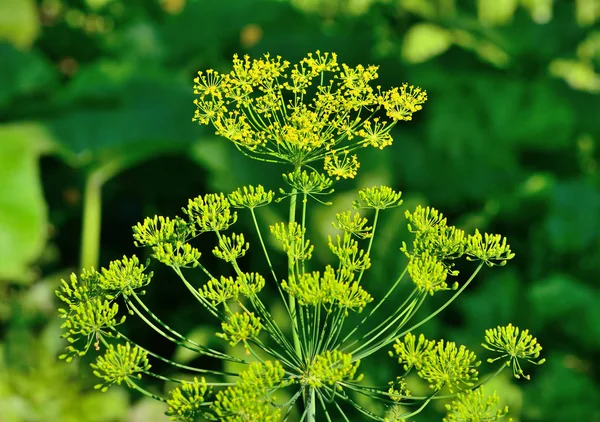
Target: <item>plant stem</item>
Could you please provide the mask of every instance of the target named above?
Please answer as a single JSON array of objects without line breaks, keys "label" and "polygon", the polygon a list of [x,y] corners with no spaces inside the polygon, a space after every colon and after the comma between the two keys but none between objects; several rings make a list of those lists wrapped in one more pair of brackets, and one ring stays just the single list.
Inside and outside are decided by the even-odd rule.
[{"label": "plant stem", "polygon": [[98,177],[97,173],[93,172],[88,176],[85,186],[83,204],[82,234],[80,262],[81,267],[86,268],[93,267],[97,268],[99,261],[100,234],[101,228],[101,192],[102,184]]},{"label": "plant stem", "polygon": [[99,267],[101,222],[102,192],[102,187],[106,181],[119,172],[121,168],[121,163],[116,161],[112,161],[90,172],[88,175],[84,189],[82,227],[82,234],[80,256],[80,265],[82,268]]},{"label": "plant stem", "polygon": [[[298,334],[298,326],[295,297],[290,294],[288,297],[289,308],[292,321],[292,332],[294,345],[297,355],[301,361],[302,354],[300,340]],[[289,220],[290,227],[295,222],[296,210],[297,189],[293,187],[290,199]],[[293,258],[290,254],[288,257],[288,280],[293,276],[295,263]],[[294,246],[292,243],[291,247],[293,251]]]},{"label": "plant stem", "polygon": [[316,420],[316,411],[315,390],[314,388],[310,388],[308,396],[309,396],[309,409],[307,415],[307,419],[306,417],[307,422],[315,422]]}]

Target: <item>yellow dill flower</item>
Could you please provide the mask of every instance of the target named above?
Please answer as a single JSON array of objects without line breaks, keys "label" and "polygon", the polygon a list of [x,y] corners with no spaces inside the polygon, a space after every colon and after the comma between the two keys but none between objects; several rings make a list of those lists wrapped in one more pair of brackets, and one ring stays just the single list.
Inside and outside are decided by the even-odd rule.
[{"label": "yellow dill flower", "polygon": [[[196,110],[192,120],[204,125],[213,125],[217,134],[230,140],[243,152],[257,159],[291,164],[298,168],[315,161],[326,160],[325,167],[329,174],[341,178],[354,177],[358,168],[356,156],[347,156],[348,152],[370,146],[381,149],[391,144],[390,130],[397,122],[411,119],[412,114],[420,110],[427,97],[425,91],[407,84],[385,91],[373,84],[378,77],[378,66],[351,66],[337,61],[337,54],[317,51],[309,54],[297,63],[291,64],[280,57],[273,57],[267,54],[257,59],[234,56],[231,71],[223,75],[213,70],[201,71],[194,80],[194,89]],[[375,116],[378,110],[385,110],[390,122],[382,122]]]},{"label": "yellow dill flower", "polygon": [[508,260],[512,259],[515,255],[511,250],[509,245],[507,243],[507,239],[499,234],[491,234],[485,233],[483,237],[477,228],[475,234],[468,236],[466,249],[467,259],[472,260],[481,260],[491,267],[495,265],[504,266]]},{"label": "yellow dill flower", "polygon": [[215,256],[227,262],[233,262],[237,259],[245,255],[249,248],[249,243],[245,241],[244,235],[233,233],[231,236],[220,236],[218,245],[212,251]]},{"label": "yellow dill flower", "polygon": [[258,335],[262,329],[262,325],[259,318],[255,316],[253,312],[243,312],[241,313],[234,313],[229,316],[226,322],[221,324],[224,333],[217,333],[216,336],[228,341],[231,346],[234,346],[240,342],[244,344],[249,354],[247,342],[252,339],[258,336]]},{"label": "yellow dill flower", "polygon": [[166,415],[174,417],[183,422],[195,422],[202,414],[202,407],[206,397],[211,391],[203,377],[199,380],[195,376],[192,382],[184,382],[181,386],[176,388],[170,392],[171,398],[167,400],[168,408]]},{"label": "yellow dill flower", "polygon": [[363,250],[358,248],[358,242],[353,238],[351,233],[347,232],[342,236],[337,235],[335,245],[330,235],[328,238],[328,245],[330,249],[340,260],[340,265],[350,272],[354,272],[364,270],[370,268],[371,263],[369,255]]},{"label": "yellow dill flower", "polygon": [[324,168],[328,175],[334,177],[338,180],[342,178],[346,179],[355,177],[358,171],[360,165],[356,155],[349,157],[347,152],[339,155],[333,152],[325,156],[324,163]]},{"label": "yellow dill flower", "polygon": [[336,222],[332,223],[333,227],[344,232],[355,236],[360,239],[364,239],[372,237],[372,226],[367,226],[368,222],[366,218],[360,216],[358,212],[353,213],[355,214],[351,218],[352,212],[349,211],[336,214]]},{"label": "yellow dill flower", "polygon": [[415,335],[411,333],[407,333],[403,340],[396,339],[394,346],[393,344],[394,351],[389,353],[390,357],[396,355],[398,359],[398,363],[403,364],[403,368],[407,371],[413,367],[420,370],[425,356],[430,350],[432,350],[435,344],[435,340],[427,340],[423,334],[420,334],[418,341]]},{"label": "yellow dill flower", "polygon": [[429,382],[432,389],[438,390],[446,386],[451,393],[457,389],[455,388],[471,387],[478,378],[478,372],[476,368],[480,363],[474,353],[462,345],[457,348],[456,343],[439,340],[437,344],[424,355],[418,375]]},{"label": "yellow dill flower", "polygon": [[371,208],[381,210],[390,208],[399,207],[402,203],[401,197],[402,193],[394,191],[392,188],[385,186],[374,186],[376,187],[362,189],[358,193],[359,199],[353,202],[353,206],[355,209],[366,208]]},{"label": "yellow dill flower", "polygon": [[116,349],[111,343],[103,356],[99,356],[95,363],[91,364],[94,375],[105,380],[104,384],[95,385],[95,388],[105,392],[111,385],[116,384],[120,385],[123,382],[129,383],[130,378],[141,379],[141,374],[149,370],[151,366],[148,361],[147,356],[148,353],[136,346],[132,347],[129,342],[124,345],[118,344]]},{"label": "yellow dill flower", "polygon": [[274,392],[288,383],[284,380],[285,372],[279,361],[267,361],[263,362],[252,362],[245,371],[241,373],[236,385],[220,391],[216,395],[215,399],[210,405],[210,409],[218,416],[218,420],[226,422],[257,421],[266,422],[275,422],[281,420],[280,409],[275,407],[271,406],[275,398]]},{"label": "yellow dill flower", "polygon": [[530,375],[525,375],[520,365],[519,361],[524,360],[539,366],[544,363],[546,359],[539,359],[542,348],[535,338],[531,335],[527,329],[522,330],[510,324],[504,327],[500,326],[485,331],[485,342],[481,345],[487,349],[494,352],[500,353],[500,357],[487,359],[491,363],[495,361],[507,358],[506,365],[512,367],[514,376],[517,378],[523,377],[530,380]]},{"label": "yellow dill flower", "polygon": [[381,149],[392,144],[393,140],[390,134],[391,126],[386,122],[380,122],[378,118],[374,118],[372,123],[368,120],[364,122],[363,127],[357,134],[363,138],[363,142],[365,146],[372,146]]},{"label": "yellow dill flower", "polygon": [[[449,290],[446,280],[448,275],[448,271],[446,266],[434,256],[424,252],[421,256],[412,256],[408,265],[408,271],[411,278],[419,290],[429,293],[431,295],[438,291],[445,290]],[[457,287],[456,283],[453,288]]]},{"label": "yellow dill flower", "polygon": [[360,361],[352,361],[352,355],[336,350],[328,350],[323,353],[316,356],[309,368],[307,373],[303,375],[303,383],[315,388],[320,388],[327,384],[332,386],[339,382],[346,381],[359,381],[363,378],[361,374],[356,378],[356,374]]},{"label": "yellow dill flower", "polygon": [[427,101],[427,96],[426,92],[420,88],[404,83],[400,88],[396,88],[384,93],[380,97],[380,102],[385,108],[387,116],[396,121],[403,120],[410,121],[414,113],[422,109],[422,104]]},{"label": "yellow dill flower", "polygon": [[237,208],[247,208],[252,209],[264,206],[270,204],[274,197],[274,191],[266,191],[262,185],[259,185],[255,187],[250,185],[240,188],[228,195],[228,199],[232,207]]},{"label": "yellow dill flower", "polygon": [[447,416],[443,420],[443,422],[469,422],[474,421],[489,422],[498,420],[504,417],[508,412],[508,406],[499,407],[500,399],[495,392],[490,396],[485,395],[483,385],[473,390],[469,390],[457,394],[456,399],[449,404],[445,405],[448,412]]}]

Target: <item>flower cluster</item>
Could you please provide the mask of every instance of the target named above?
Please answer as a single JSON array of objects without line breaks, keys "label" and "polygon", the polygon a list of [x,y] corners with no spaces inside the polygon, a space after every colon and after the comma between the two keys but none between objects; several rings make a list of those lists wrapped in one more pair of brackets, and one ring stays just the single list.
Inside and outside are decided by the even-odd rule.
[{"label": "flower cluster", "polygon": [[230,314],[227,321],[222,323],[223,333],[216,333],[217,336],[229,342],[230,346],[234,346],[240,342],[242,342],[248,351],[248,341],[257,337],[262,328],[262,325],[259,318],[253,314],[255,313],[239,312]]},{"label": "flower cluster", "polygon": [[495,393],[490,396],[486,396],[483,387],[477,387],[479,388],[467,390],[462,393],[458,393],[456,399],[446,406],[448,413],[442,422],[457,422],[482,421],[489,422],[498,420],[508,414],[508,406],[499,407],[500,400],[499,396]]},{"label": "flower cluster", "polygon": [[178,420],[184,422],[195,422],[203,413],[202,408],[205,402],[205,397],[211,393],[210,388],[208,387],[204,378],[199,379],[195,377],[192,382],[184,382],[181,387],[177,387],[169,393],[171,397],[167,402],[168,405],[167,416],[171,416],[173,420]]},{"label": "flower cluster", "polygon": [[273,201],[274,195],[274,191],[266,191],[262,185],[259,185],[255,187],[250,185],[240,188],[228,195],[228,199],[232,207],[237,208],[244,208],[253,209],[268,205]]},{"label": "flower cluster", "polygon": [[201,253],[187,242],[196,235],[195,225],[179,217],[172,219],[168,217],[158,216],[151,218],[146,218],[143,223],[138,223],[133,229],[134,244],[139,247],[147,246],[152,248],[153,253],[152,256],[160,262],[169,266],[180,267],[197,266]]},{"label": "flower cluster", "polygon": [[398,207],[402,204],[401,196],[401,192],[395,192],[392,188],[385,186],[377,186],[375,187],[362,189],[358,193],[359,199],[353,203],[354,208],[358,209],[363,208],[371,208],[376,210],[380,210]]},{"label": "flower cluster", "polygon": [[[94,349],[101,354],[92,365],[94,374],[102,379],[101,391],[120,383],[167,404],[167,415],[178,421],[216,420],[229,422],[290,420],[297,403],[300,420],[350,420],[349,409],[378,421],[408,421],[434,399],[448,400],[446,422],[495,420],[507,414],[495,394],[487,398],[477,380],[479,362],[473,352],[448,340],[433,341],[412,333],[453,302],[482,268],[503,265],[514,256],[505,238],[496,234],[466,234],[433,208],[419,206],[405,213],[413,240],[411,249],[404,242],[400,249],[408,258],[407,267],[397,275],[370,271],[377,253],[378,220],[402,205],[402,193],[385,185],[360,189],[351,211],[338,212],[332,225],[340,233],[328,236],[326,243],[333,256],[333,265],[311,263],[314,247],[308,212],[315,202],[326,205],[337,180],[356,176],[360,164],[355,151],[367,147],[382,149],[392,144],[391,130],[397,122],[410,120],[428,98],[424,90],[406,84],[386,91],[375,85],[378,67],[340,65],[335,54],[315,52],[295,64],[268,55],[256,60],[235,57],[231,72],[201,71],[195,81],[196,122],[213,126],[217,134],[230,140],[241,152],[262,161],[292,164],[282,175],[286,188],[273,191],[259,185],[247,185],[228,193],[207,193],[189,200],[181,216],[147,218],[133,227],[134,245],[148,248],[150,257],[169,267],[205,312],[220,323],[220,348],[206,346],[170,327],[141,300],[153,276],[135,255],[111,262],[107,268],[85,270],[60,284],[56,294],[66,305],[59,310],[68,350],[62,357],[69,361]],[[527,377],[521,368],[522,361],[541,364],[541,347],[528,331],[510,325],[487,330],[483,346],[500,355],[487,362],[502,361],[497,374],[511,365],[515,377]],[[120,331],[126,317],[119,315],[120,305],[145,322],[150,328],[182,350],[222,362],[205,369],[177,362],[146,349]],[[390,355],[399,363],[401,374],[383,388],[363,385],[358,369],[361,361],[391,347]],[[168,398],[158,397],[136,381],[143,375],[176,383]],[[435,311],[419,321],[421,307],[431,294],[452,289],[457,291]],[[457,277],[456,260],[463,257],[479,264],[461,287],[448,277]],[[250,257],[250,234],[231,231],[239,214],[250,215],[255,230]],[[269,310],[262,289],[279,293],[285,318]],[[413,396],[408,388],[413,374],[432,388],[428,397]],[[364,406],[360,394],[388,404],[385,415],[380,417]],[[411,292],[395,306],[380,307],[387,301],[396,300],[406,275],[412,280]],[[150,372],[150,357],[175,368],[168,377]],[[290,204],[287,217],[279,217],[278,211],[259,209],[285,200]],[[273,241],[282,250],[287,265],[277,265],[269,251]],[[213,251],[215,264],[206,265],[196,243]],[[259,222],[265,217],[270,221],[286,221],[268,226],[272,238],[267,242]],[[244,268],[263,259],[268,277]],[[377,283],[379,302],[365,290]],[[284,388],[288,401],[276,402],[277,392]],[[184,370],[203,377],[176,377]],[[315,169],[317,160],[323,163],[323,171]],[[196,268],[197,276],[188,276]]]},{"label": "flower cluster", "polygon": [[251,363],[247,369],[240,374],[240,378],[236,385],[216,393],[215,401],[210,406],[219,421],[230,422],[255,421],[275,422],[280,420],[280,409],[270,407],[274,400],[274,392],[287,384],[284,380],[285,371],[278,361],[265,361],[264,363],[258,362]]},{"label": "flower cluster", "polygon": [[336,222],[332,223],[334,228],[342,231],[346,234],[352,235],[360,239],[364,239],[372,237],[372,226],[368,226],[368,220],[356,212],[353,215],[351,211],[341,212],[336,214]]},{"label": "flower cluster", "polygon": [[295,261],[303,261],[311,259],[314,248],[309,239],[304,239],[306,228],[295,222],[290,223],[280,223],[270,226],[271,232],[277,240],[281,242],[282,248],[289,258]]},{"label": "flower cluster", "polygon": [[315,388],[320,388],[327,384],[331,386],[343,381],[360,381],[363,375],[355,376],[361,361],[353,361],[352,355],[336,350],[333,351],[329,350],[316,356],[309,367],[301,382]]},{"label": "flower cluster", "polygon": [[193,120],[203,125],[213,125],[217,135],[225,137],[243,152],[259,159],[293,164],[297,168],[322,159],[327,173],[336,179],[355,177],[359,165],[356,155],[350,153],[357,149],[369,146],[381,149],[392,144],[391,130],[398,121],[411,120],[414,113],[420,110],[427,97],[426,91],[407,84],[385,91],[372,85],[378,77],[377,66],[350,66],[338,63],[337,55],[317,51],[293,65],[279,57],[265,56],[259,59],[234,56],[232,71],[223,74],[212,70],[198,73],[194,87],[196,110]]},{"label": "flower cluster", "polygon": [[334,306],[342,310],[347,314],[348,310],[354,310],[360,313],[364,307],[373,300],[370,294],[363,289],[354,278],[352,274],[342,270],[336,271],[331,266],[327,266],[323,274],[317,271],[296,276],[292,274],[287,281],[283,280],[280,284],[284,290],[297,299],[299,304],[306,306],[323,306],[330,312]]},{"label": "flower cluster", "polygon": [[[318,195],[328,195],[334,191],[330,188],[333,184],[333,180],[328,177],[324,174],[315,171],[307,172],[306,170],[298,171],[283,174],[282,176],[284,181],[299,193],[306,195],[322,203],[322,202],[315,197]],[[286,196],[284,198],[292,194],[287,194],[282,188],[280,192]]]},{"label": "flower cluster", "polygon": [[[489,266],[498,265],[504,265],[506,261],[514,257],[505,238],[497,234],[493,235],[486,233],[483,237],[477,229],[474,235],[465,235],[464,231],[448,224],[447,218],[439,211],[430,207],[423,207],[419,205],[414,212],[406,211],[405,215],[408,222],[408,230],[415,235],[411,251],[404,241],[400,249],[409,259],[409,274],[418,288],[433,295],[437,291],[450,289],[447,283],[447,275],[458,276],[458,271],[454,270],[455,260],[466,255],[467,259],[472,261],[476,260]],[[455,289],[459,286],[455,281],[450,288]]]},{"label": "flower cluster", "polygon": [[61,355],[60,359],[72,360],[74,356],[84,356],[93,344],[96,350],[100,349],[100,341],[107,337],[115,337],[115,327],[125,322],[126,316],[118,316],[119,306],[114,300],[121,294],[125,296],[133,294],[135,290],[147,286],[151,279],[153,273],[144,273],[146,267],[140,264],[138,259],[135,255],[130,258],[125,257],[121,260],[113,261],[108,269],[102,268],[99,272],[92,268],[88,270],[83,270],[79,277],[75,274],[71,274],[69,283],[63,279],[56,293],[60,300],[65,303],[67,307],[59,309],[59,317],[65,320],[61,326],[64,331],[62,337],[68,340],[67,353]]},{"label": "flower cluster", "polygon": [[264,277],[257,273],[241,273],[236,278],[221,276],[218,280],[214,278],[205,283],[199,291],[200,294],[214,305],[218,305],[229,300],[237,300],[240,295],[250,298],[258,293],[264,287],[265,283]]},{"label": "flower cluster", "polygon": [[403,341],[397,340],[394,346],[394,351],[389,354],[398,358],[398,362],[403,365],[405,372],[415,368],[419,376],[429,382],[431,388],[438,391],[444,386],[451,392],[457,388],[473,386],[473,381],[477,380],[478,372],[476,368],[479,364],[476,359],[476,355],[463,346],[458,347],[452,342],[426,340],[421,334],[417,342],[415,335],[408,333]]},{"label": "flower cluster", "polygon": [[141,378],[141,374],[149,370],[150,366],[148,361],[146,352],[137,347],[131,347],[130,342],[124,345],[118,344],[116,348],[111,344],[106,351],[104,355],[97,358],[96,363],[90,364],[94,371],[94,375],[104,379],[105,383],[96,385],[95,388],[105,391],[113,384],[120,384],[125,381],[127,383],[133,383],[132,378],[137,379]]},{"label": "flower cluster", "polygon": [[514,376],[517,378],[523,377],[529,379],[530,377],[524,373],[520,365],[519,360],[524,360],[537,365],[543,364],[546,359],[539,359],[542,348],[535,338],[531,335],[527,329],[521,330],[511,324],[504,327],[499,326],[485,331],[485,341],[482,346],[491,351],[499,353],[499,357],[488,359],[489,363],[507,358],[506,365],[512,367]]}]

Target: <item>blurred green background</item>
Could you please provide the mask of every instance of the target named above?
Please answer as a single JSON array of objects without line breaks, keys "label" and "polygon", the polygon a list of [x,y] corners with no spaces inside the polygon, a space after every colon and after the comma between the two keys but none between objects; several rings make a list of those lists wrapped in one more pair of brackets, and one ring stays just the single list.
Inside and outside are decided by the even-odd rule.
[{"label": "blurred green background", "polygon": [[[215,190],[229,191],[242,184],[261,183],[274,190],[280,186],[270,184],[285,168],[262,166],[243,157],[209,129],[192,124],[192,80],[199,69],[227,70],[233,53],[257,56],[270,51],[294,62],[314,50],[337,52],[341,62],[380,65],[380,84],[386,88],[406,81],[427,89],[430,100],[412,122],[395,127],[393,146],[383,151],[363,152],[358,180],[337,186],[334,200],[349,206],[352,189],[383,182],[403,191],[407,209],[419,203],[436,206],[461,228],[499,232],[508,237],[516,257],[507,267],[484,272],[452,308],[425,327],[426,334],[462,342],[477,350],[485,329],[508,322],[531,329],[543,346],[547,364],[531,370],[533,380],[517,383],[505,376],[493,386],[510,403],[515,421],[600,421],[600,179],[598,169],[600,130],[600,0],[212,0],[3,0],[0,4],[0,422],[164,421],[164,407],[117,387],[104,394],[95,392],[87,361],[68,365],[55,358],[63,347],[53,292],[60,279],[84,265],[107,265],[109,261],[134,252],[130,227],[150,214],[175,215],[191,196]],[[215,330],[197,317],[193,304],[159,267],[147,300],[155,311],[182,331],[203,338]],[[375,244],[373,278],[382,282],[368,288],[376,298],[404,260],[397,248],[406,235],[401,211],[383,220],[385,235]],[[370,382],[381,384],[395,377],[393,360],[361,365]],[[181,352],[159,341],[142,324],[130,326],[142,344],[150,344],[168,357]],[[314,217],[323,232],[336,209],[318,208]],[[432,409],[419,420],[440,420],[439,407]],[[265,221],[277,219],[277,209],[261,216]]]}]

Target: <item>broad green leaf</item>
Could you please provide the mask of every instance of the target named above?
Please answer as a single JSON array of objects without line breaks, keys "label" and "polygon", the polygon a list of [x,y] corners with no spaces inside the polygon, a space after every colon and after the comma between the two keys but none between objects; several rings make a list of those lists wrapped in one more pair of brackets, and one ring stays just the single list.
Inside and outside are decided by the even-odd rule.
[{"label": "broad green leaf", "polygon": [[47,212],[40,179],[38,161],[40,154],[49,151],[53,145],[53,141],[47,130],[42,126],[32,123],[0,125],[0,279],[15,280],[25,282],[28,278],[28,267],[41,253],[47,239]]},{"label": "broad green leaf", "polygon": [[40,30],[39,25],[38,11],[34,0],[3,0],[0,4],[0,41],[7,40],[19,48],[26,49],[32,45]]},{"label": "broad green leaf", "polygon": [[[53,85],[56,79],[56,73],[47,60],[36,52],[26,52],[20,51],[10,44],[4,43],[0,43],[0,80],[0,107],[4,107],[10,104],[10,101],[17,97],[30,96],[38,93]],[[13,110],[2,110],[1,113],[9,113]]]},{"label": "broad green leaf", "polygon": [[180,151],[186,149],[192,142],[203,134],[203,129],[190,121],[193,110],[193,98],[188,81],[160,70],[147,69],[139,70],[129,64],[104,61],[83,68],[60,95],[59,102],[65,104],[65,112],[49,122],[65,158],[75,167],[90,166],[95,168],[114,161],[119,162],[119,169],[126,168],[148,157],[169,151]]},{"label": "broad green leaf", "polygon": [[404,37],[402,48],[402,55],[405,61],[412,63],[420,63],[428,60],[445,52],[452,45],[452,36],[451,32],[437,25],[429,23],[418,23],[410,28]]}]

